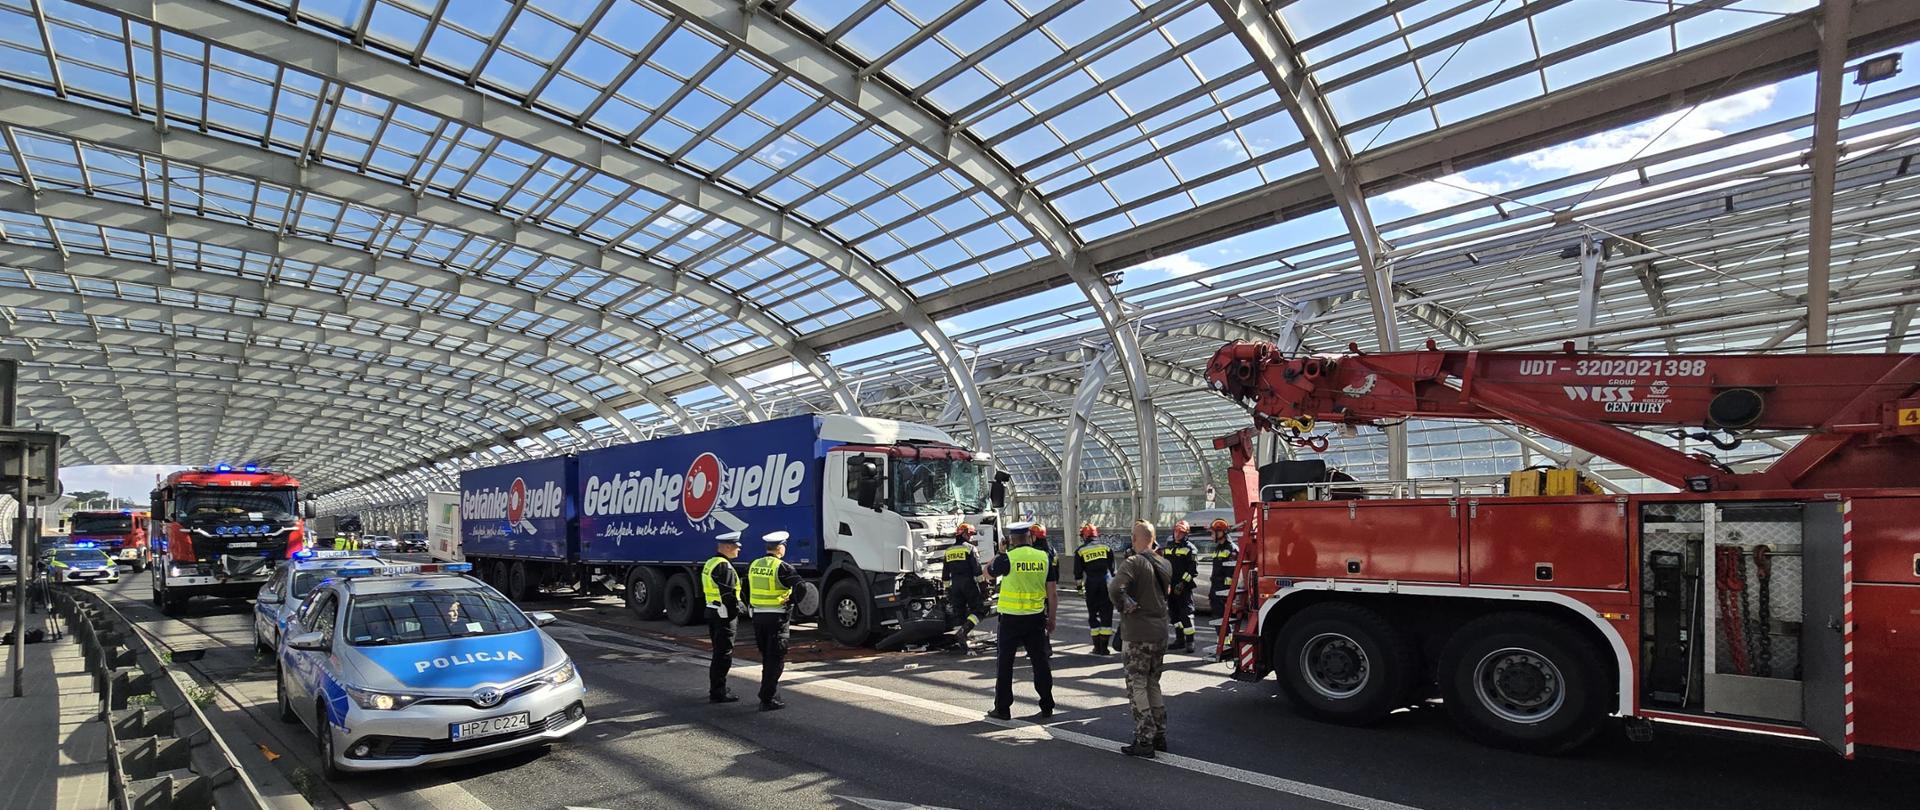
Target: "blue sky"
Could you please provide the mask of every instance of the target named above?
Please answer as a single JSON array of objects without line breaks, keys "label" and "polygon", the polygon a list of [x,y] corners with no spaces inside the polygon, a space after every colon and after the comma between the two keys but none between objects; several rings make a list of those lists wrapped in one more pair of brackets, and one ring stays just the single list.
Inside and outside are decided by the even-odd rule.
[{"label": "blue sky", "polygon": [[144,502],[156,483],[156,478],[186,467],[163,465],[92,465],[62,468],[61,477],[64,491],[68,493],[96,490],[104,490],[114,497],[128,498],[138,502]]}]

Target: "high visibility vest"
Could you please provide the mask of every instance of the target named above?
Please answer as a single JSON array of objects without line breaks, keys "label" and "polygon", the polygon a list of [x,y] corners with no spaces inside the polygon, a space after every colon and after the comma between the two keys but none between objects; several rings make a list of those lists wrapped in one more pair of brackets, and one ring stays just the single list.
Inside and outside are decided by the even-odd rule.
[{"label": "high visibility vest", "polygon": [[713,575],[719,566],[731,564],[726,557],[716,555],[706,562],[702,570],[701,584],[706,604],[711,605],[719,605],[724,604],[721,590],[714,580]]},{"label": "high visibility vest", "polygon": [[779,581],[780,559],[769,555],[755,560],[748,568],[748,584],[750,592],[750,605],[757,612],[784,611],[792,592],[791,588],[782,585]]},{"label": "high visibility vest", "polygon": [[1050,558],[1046,553],[1027,546],[1020,546],[1008,550],[1009,572],[1001,581],[997,602],[998,611],[1003,615],[1034,615],[1043,613],[1046,608],[1046,587]]}]

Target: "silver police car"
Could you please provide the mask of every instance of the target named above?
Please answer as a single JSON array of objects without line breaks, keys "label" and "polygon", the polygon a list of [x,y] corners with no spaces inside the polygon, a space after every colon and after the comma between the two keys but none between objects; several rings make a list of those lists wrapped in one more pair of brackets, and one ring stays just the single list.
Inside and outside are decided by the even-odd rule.
[{"label": "silver police car", "polygon": [[117,583],[119,579],[118,567],[113,559],[92,544],[85,542],[56,548],[46,555],[44,564],[50,579],[56,583],[70,583],[93,582]]},{"label": "silver police car", "polygon": [[373,551],[300,550],[296,552],[288,563],[280,566],[256,595],[254,617],[254,643],[256,650],[271,653],[275,650],[288,621],[296,614],[306,598],[318,584],[338,571],[384,565]]},{"label": "silver police car", "polygon": [[585,725],[584,684],[570,657],[539,628],[554,621],[552,614],[526,614],[489,586],[463,575],[470,564],[429,564],[343,569],[316,587],[284,633],[278,648],[278,698],[282,720],[302,722],[315,733],[320,757],[329,772],[399,769],[481,757],[562,738]]}]

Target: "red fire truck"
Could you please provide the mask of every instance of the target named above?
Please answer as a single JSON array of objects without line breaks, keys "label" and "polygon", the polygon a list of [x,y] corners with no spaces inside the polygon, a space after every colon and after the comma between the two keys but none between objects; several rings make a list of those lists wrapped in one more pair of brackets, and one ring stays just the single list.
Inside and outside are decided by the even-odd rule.
[{"label": "red fire truck", "polygon": [[129,566],[136,572],[145,570],[149,563],[149,524],[147,512],[132,510],[83,510],[72,513],[68,520],[69,543],[90,543],[123,565]]},{"label": "red fire truck", "polygon": [[[1213,388],[1252,409],[1256,427],[1216,441],[1234,457],[1231,485],[1243,538],[1218,650],[1242,680],[1273,674],[1302,713],[1327,721],[1361,725],[1436,695],[1462,730],[1490,744],[1543,751],[1572,749],[1617,715],[1637,737],[1662,720],[1819,739],[1851,758],[1857,745],[1920,751],[1920,478],[1920,355],[1619,355],[1437,351],[1289,358],[1270,345],[1234,343],[1218,351],[1206,373]],[[1271,429],[1298,448],[1325,449],[1317,424],[1388,426],[1409,418],[1490,421],[1519,425],[1677,488],[1657,495],[1607,491],[1579,470],[1523,470],[1490,488],[1453,481],[1356,482],[1327,469],[1322,460],[1255,459],[1255,432]],[[1769,441],[1768,453],[1734,467],[1697,448],[1732,449],[1742,441]],[[1796,444],[1772,433],[1806,433]],[[1650,429],[1679,441],[1654,441]]]},{"label": "red fire truck", "polygon": [[297,510],[299,482],[291,476],[252,465],[221,465],[176,472],[164,479],[150,496],[156,539],[152,571],[153,604],[168,613],[177,612],[192,596],[247,597],[254,595],[279,563],[303,547],[304,524]]}]

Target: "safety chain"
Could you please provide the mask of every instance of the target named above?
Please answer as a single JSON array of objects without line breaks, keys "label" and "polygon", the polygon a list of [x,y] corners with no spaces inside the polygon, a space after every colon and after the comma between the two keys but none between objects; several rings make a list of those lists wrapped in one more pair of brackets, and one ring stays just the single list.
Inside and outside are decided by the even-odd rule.
[{"label": "safety chain", "polygon": [[[1715,545],[1716,557],[1717,599],[1720,617],[1719,623],[1727,640],[1728,656],[1736,674],[1749,674],[1749,666],[1747,654],[1749,648],[1747,587],[1743,551],[1738,545]],[[1730,533],[1729,539],[1738,541],[1738,533]]]}]

